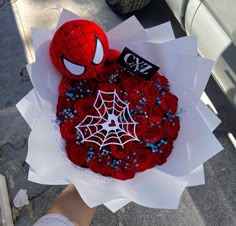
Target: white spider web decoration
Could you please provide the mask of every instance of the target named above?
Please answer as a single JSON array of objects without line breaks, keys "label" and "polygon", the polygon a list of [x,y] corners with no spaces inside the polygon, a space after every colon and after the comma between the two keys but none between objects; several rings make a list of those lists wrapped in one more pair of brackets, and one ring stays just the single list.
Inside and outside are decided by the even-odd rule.
[{"label": "white spider web decoration", "polygon": [[80,133],[82,137],[82,142],[91,142],[95,143],[99,145],[100,149],[105,146],[112,144],[119,145],[123,147],[128,142],[134,140],[139,141],[136,135],[136,127],[137,123],[135,122],[130,114],[128,105],[130,104],[122,101],[117,94],[115,89],[113,92],[104,92],[99,90],[95,101],[93,105],[97,112],[99,116],[94,116],[90,115],[86,116],[76,127],[76,128]]}]

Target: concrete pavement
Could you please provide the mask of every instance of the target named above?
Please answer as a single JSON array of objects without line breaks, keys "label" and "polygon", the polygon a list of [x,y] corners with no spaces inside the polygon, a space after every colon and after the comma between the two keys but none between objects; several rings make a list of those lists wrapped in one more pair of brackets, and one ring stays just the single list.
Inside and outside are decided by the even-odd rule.
[{"label": "concrete pavement", "polygon": [[[27,181],[27,173],[28,167],[24,162],[27,151],[27,140],[30,130],[14,105],[32,88],[24,67],[28,63],[33,62],[34,58],[30,29],[32,27],[39,27],[54,28],[60,8],[64,7],[79,14],[83,17],[96,21],[106,30],[118,24],[129,16],[116,15],[107,5],[104,0],[93,1],[77,0],[52,0],[48,1],[38,0],[18,0],[12,1],[0,0],[0,7],[0,113],[0,174],[6,175],[10,195],[12,199],[19,189],[27,189],[31,202],[30,206],[23,208],[15,225],[20,226],[30,226],[43,214],[64,186],[50,186],[40,185]],[[225,149],[205,164],[206,185],[186,189],[184,193],[178,210],[163,210],[146,208],[133,203],[129,204],[114,214],[102,206],[98,207],[92,225],[121,226],[132,226],[179,225],[236,225],[236,152],[229,138],[229,133],[236,135],[236,129],[235,112],[212,78],[206,89],[208,95],[218,111],[218,115],[224,122],[216,129],[215,134]],[[153,1],[144,9],[136,13],[137,17],[146,28],[171,20],[177,37],[185,35],[163,1]]]}]

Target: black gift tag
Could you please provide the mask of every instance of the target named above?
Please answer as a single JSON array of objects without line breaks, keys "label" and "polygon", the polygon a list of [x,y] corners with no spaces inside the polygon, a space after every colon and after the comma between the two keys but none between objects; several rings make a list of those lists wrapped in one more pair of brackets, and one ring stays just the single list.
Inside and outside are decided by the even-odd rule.
[{"label": "black gift tag", "polygon": [[120,56],[118,60],[119,63],[123,66],[128,69],[128,71],[132,72],[139,75],[148,80],[149,79],[159,70],[159,67],[146,60],[126,47],[125,47]]}]

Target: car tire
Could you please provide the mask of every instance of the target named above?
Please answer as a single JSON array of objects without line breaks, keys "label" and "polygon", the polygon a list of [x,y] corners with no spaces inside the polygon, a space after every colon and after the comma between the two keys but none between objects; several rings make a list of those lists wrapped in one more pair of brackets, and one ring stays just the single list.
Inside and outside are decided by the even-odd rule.
[{"label": "car tire", "polygon": [[140,9],[146,6],[151,0],[106,0],[106,1],[111,8],[115,11],[119,13],[124,14],[132,12]]}]

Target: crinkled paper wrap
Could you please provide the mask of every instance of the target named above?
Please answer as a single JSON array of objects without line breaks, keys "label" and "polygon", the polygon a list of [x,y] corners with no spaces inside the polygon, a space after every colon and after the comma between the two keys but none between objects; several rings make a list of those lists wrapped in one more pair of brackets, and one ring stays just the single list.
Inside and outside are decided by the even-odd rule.
[{"label": "crinkled paper wrap", "polygon": [[[183,191],[188,186],[193,186],[204,184],[204,174],[203,163],[223,149],[212,132],[218,125],[220,121],[200,99],[209,77],[213,65],[212,61],[198,57],[196,37],[186,37],[175,39],[170,23],[167,23],[145,30],[135,17],[131,17],[116,27],[107,32],[111,48],[122,51],[125,46],[129,48],[146,59],[160,67],[160,72],[168,78],[171,86],[171,92],[179,97],[179,106],[184,110],[180,117],[181,128],[172,153],[165,164],[136,174],[135,178],[125,181],[105,177],[94,173],[89,169],[85,169],[68,162],[65,158],[64,142],[60,135],[58,126],[55,122],[55,116],[59,84],[62,77],[51,64],[48,50],[54,31],[42,29],[32,29],[33,41],[36,57],[36,62],[27,66],[30,77],[34,87],[16,106],[32,130],[29,136],[27,162],[30,166],[28,178],[32,181],[43,184],[58,185],[73,183],[84,200],[91,208],[104,203],[113,213],[131,201],[144,206],[158,208],[177,208]],[[57,27],[70,20],[79,19],[78,15],[63,9]]]}]

